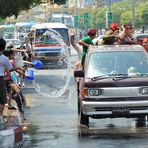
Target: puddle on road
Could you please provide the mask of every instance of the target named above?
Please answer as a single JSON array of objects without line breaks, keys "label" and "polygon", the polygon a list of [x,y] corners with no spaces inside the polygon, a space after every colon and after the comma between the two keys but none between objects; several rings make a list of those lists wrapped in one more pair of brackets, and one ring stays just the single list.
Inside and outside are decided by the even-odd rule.
[{"label": "puddle on road", "polygon": [[78,137],[81,138],[90,138],[94,139],[98,138],[101,139],[99,138],[106,139],[124,139],[135,138],[133,139],[137,138],[144,139],[142,138],[147,139],[148,137],[148,129],[147,125],[141,125],[140,127],[136,127],[136,123],[135,121],[135,126],[130,126],[132,127],[128,126],[123,127],[121,126],[117,126],[113,124],[109,124],[105,127],[92,127],[86,128],[88,127],[82,126],[80,125],[78,128]]},{"label": "puddle on road", "polygon": [[35,146],[36,144],[36,146],[40,143],[52,140],[52,141],[55,140],[60,139],[58,138],[62,137],[62,134],[64,133],[54,131],[46,130],[45,131],[40,128],[41,127],[34,125],[36,124],[28,123],[24,123],[24,128],[23,133],[24,143],[25,147],[27,145],[31,146]]}]

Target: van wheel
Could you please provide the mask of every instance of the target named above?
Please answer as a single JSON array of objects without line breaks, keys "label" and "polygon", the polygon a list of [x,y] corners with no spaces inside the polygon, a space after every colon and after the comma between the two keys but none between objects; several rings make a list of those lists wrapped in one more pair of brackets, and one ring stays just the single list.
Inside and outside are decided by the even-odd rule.
[{"label": "van wheel", "polygon": [[78,115],[80,115],[80,101],[78,96],[77,100],[77,104],[78,108],[77,106],[78,111]]},{"label": "van wheel", "polygon": [[146,116],[141,116],[143,117],[139,117],[136,122],[136,127],[142,127],[146,126]]},{"label": "van wheel", "polygon": [[89,128],[86,126],[80,125],[78,128],[78,134],[79,138],[84,138],[88,136],[89,136]]},{"label": "van wheel", "polygon": [[80,116],[80,124],[85,126],[89,127],[89,116],[83,114],[82,110],[81,109]]}]

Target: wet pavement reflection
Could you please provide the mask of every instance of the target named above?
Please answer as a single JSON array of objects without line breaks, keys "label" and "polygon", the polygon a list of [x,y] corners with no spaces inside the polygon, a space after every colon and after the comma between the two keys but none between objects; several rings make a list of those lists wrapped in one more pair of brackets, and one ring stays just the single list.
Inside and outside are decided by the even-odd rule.
[{"label": "wet pavement reflection", "polygon": [[134,148],[132,147],[141,148],[148,148],[148,129],[147,125],[143,125],[137,124],[137,120],[135,118],[133,119],[120,118],[116,119],[90,119],[90,125],[89,130],[87,127],[79,125],[79,119],[77,115],[77,105],[76,90],[73,78],[71,74],[70,84],[66,92],[62,96],[58,98],[52,98],[44,97],[40,95],[32,88],[26,88],[23,90],[26,95],[30,100],[30,107],[27,108],[25,114],[27,119],[26,122],[26,128],[24,132],[24,136],[25,140],[23,146],[25,148],[84,148]]}]

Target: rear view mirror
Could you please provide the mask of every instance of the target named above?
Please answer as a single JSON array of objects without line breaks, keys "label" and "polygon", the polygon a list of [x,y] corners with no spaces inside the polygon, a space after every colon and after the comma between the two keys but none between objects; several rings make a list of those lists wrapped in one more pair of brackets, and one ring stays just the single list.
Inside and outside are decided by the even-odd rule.
[{"label": "rear view mirror", "polygon": [[84,77],[84,71],[82,70],[75,70],[74,73],[74,77]]}]

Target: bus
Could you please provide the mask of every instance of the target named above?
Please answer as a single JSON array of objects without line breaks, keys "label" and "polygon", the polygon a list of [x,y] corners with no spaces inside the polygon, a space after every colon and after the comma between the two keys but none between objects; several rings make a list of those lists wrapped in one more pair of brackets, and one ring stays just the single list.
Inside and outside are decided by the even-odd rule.
[{"label": "bus", "polygon": [[1,25],[0,28],[0,35],[3,36],[4,39],[12,39],[16,38],[16,28],[14,24],[9,24],[5,25]]},{"label": "bus", "polygon": [[72,15],[64,13],[51,13],[49,20],[49,22],[57,23],[61,23],[65,24],[68,28],[74,28],[74,17]]},{"label": "bus", "polygon": [[20,41],[24,41],[25,37],[27,37],[28,33],[29,32],[31,27],[37,23],[35,22],[18,22],[15,24],[16,28],[16,38],[22,40]]},{"label": "bus", "polygon": [[[54,65],[60,66],[61,61],[61,56],[62,47],[57,40],[52,37],[52,35],[48,35],[48,32],[52,32],[62,40],[65,45],[64,45],[68,52],[70,52],[70,46],[69,31],[67,26],[61,23],[40,23],[42,24],[37,24],[33,26],[32,25],[31,31],[35,32],[34,33],[34,37],[32,53],[34,58],[37,59],[41,60],[44,64],[45,68],[47,65],[47,67],[51,66],[50,67],[54,66],[52,67],[56,66]],[[64,57],[62,57],[63,58],[62,60],[64,60]]]}]

